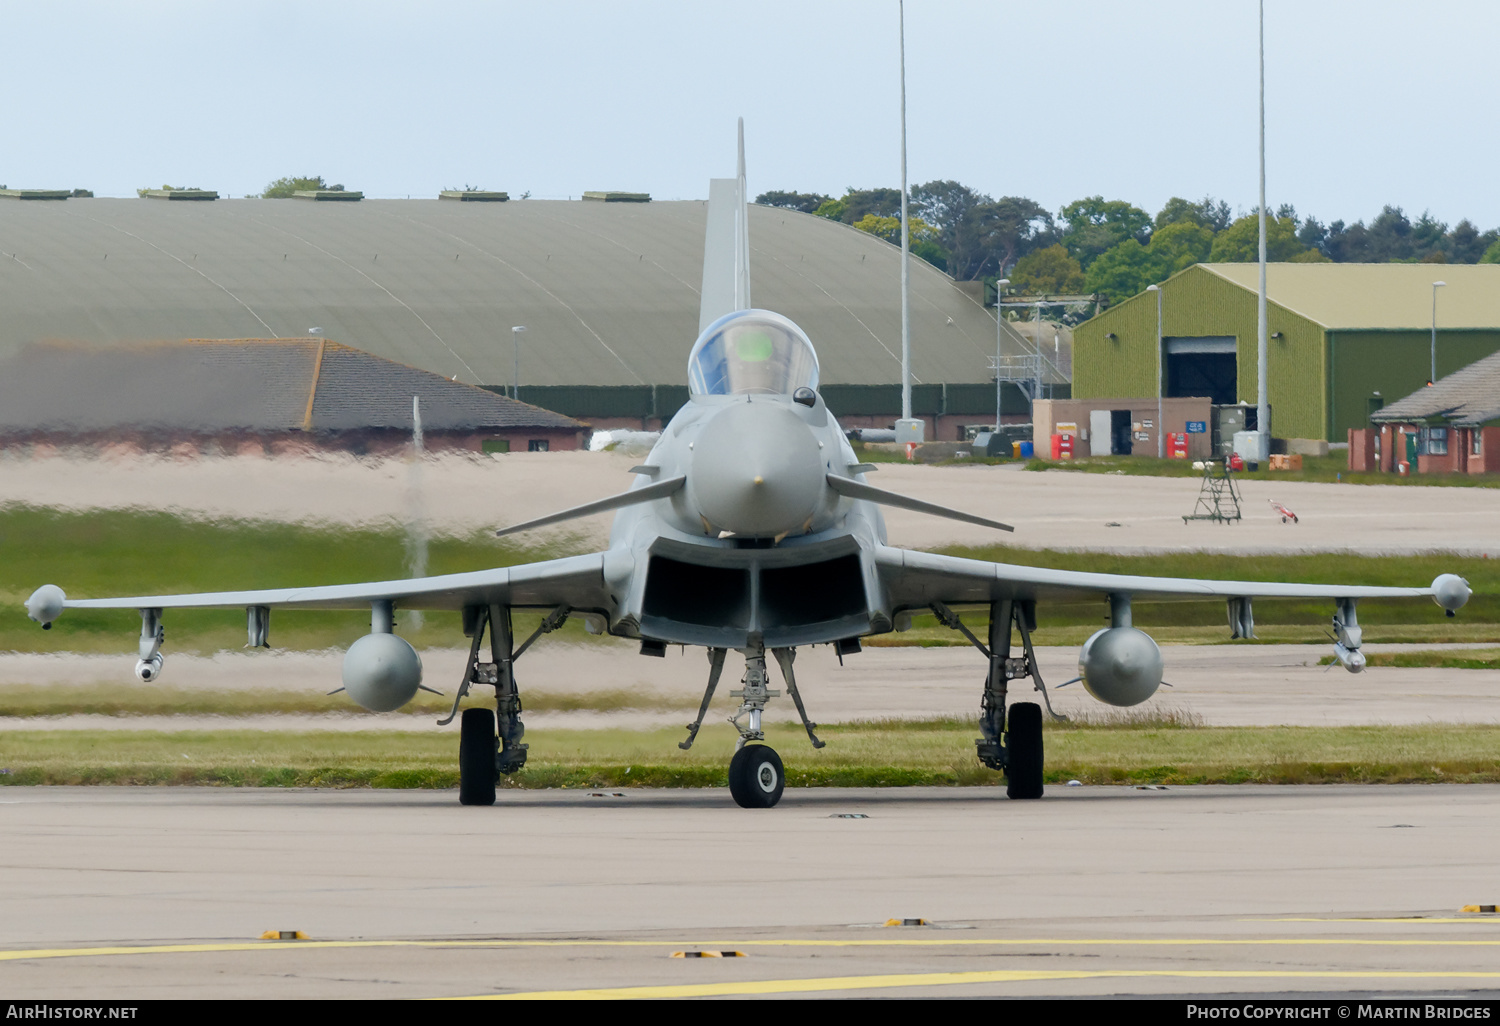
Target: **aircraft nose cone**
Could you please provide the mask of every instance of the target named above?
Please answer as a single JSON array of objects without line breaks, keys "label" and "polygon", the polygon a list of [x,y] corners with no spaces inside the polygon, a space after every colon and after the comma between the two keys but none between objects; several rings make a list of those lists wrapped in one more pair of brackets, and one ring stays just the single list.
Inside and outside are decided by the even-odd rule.
[{"label": "aircraft nose cone", "polygon": [[793,412],[777,402],[733,402],[716,413],[696,439],[689,481],[697,508],[713,527],[745,536],[764,537],[797,531],[813,516],[824,489],[824,466],[815,434]]}]

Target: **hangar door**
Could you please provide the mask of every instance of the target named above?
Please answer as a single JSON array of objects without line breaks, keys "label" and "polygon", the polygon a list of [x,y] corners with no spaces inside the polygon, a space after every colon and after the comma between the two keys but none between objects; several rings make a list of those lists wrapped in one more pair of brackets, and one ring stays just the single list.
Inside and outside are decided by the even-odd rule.
[{"label": "hangar door", "polygon": [[1170,397],[1195,397],[1206,396],[1216,405],[1237,403],[1236,337],[1232,336],[1164,337],[1165,396]]}]

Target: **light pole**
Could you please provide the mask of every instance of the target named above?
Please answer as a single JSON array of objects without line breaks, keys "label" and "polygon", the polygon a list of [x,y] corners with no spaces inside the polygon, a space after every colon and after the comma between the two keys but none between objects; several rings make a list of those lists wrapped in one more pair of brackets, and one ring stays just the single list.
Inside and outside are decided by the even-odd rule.
[{"label": "light pole", "polygon": [[513,334],[513,379],[512,398],[519,400],[519,336],[527,330],[525,326],[513,326],[511,330]]},{"label": "light pole", "polygon": [[1148,286],[1147,291],[1155,293],[1157,313],[1156,352],[1156,378],[1157,408],[1156,431],[1158,446],[1158,459],[1164,458],[1164,435],[1162,389],[1162,369],[1161,362],[1162,340],[1162,293],[1158,284]]},{"label": "light pole", "polygon": [[1010,284],[1009,279],[1001,278],[996,283],[997,342],[995,371],[996,375],[996,438],[1001,438],[1002,412],[1002,387],[1001,371],[1003,326],[1002,322],[1002,300],[1004,287]]},{"label": "light pole", "polygon": [[897,442],[904,442],[908,460],[913,460],[917,444],[925,440],[925,422],[913,418],[911,399],[911,356],[909,294],[909,198],[908,191],[904,27],[904,0],[900,0],[898,7],[900,23],[900,110],[901,132],[901,197],[900,216],[901,250],[900,278],[901,282],[901,331],[902,415],[896,424]]},{"label": "light pole", "polygon": [[1267,244],[1265,166],[1265,91],[1264,0],[1260,0],[1259,9],[1259,175],[1258,250],[1259,280],[1257,310],[1257,417],[1255,462],[1269,458],[1271,432],[1268,391],[1267,262]]},{"label": "light pole", "polygon": [[1432,283],[1433,294],[1432,305],[1431,357],[1429,386],[1434,384],[1437,378],[1436,371],[1436,315],[1437,289],[1446,285],[1445,281],[1437,281]]}]

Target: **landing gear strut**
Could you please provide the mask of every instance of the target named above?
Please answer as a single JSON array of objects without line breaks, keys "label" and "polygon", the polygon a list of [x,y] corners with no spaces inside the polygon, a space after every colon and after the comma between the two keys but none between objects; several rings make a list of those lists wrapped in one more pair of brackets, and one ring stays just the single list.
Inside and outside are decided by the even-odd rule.
[{"label": "landing gear strut", "polygon": [[[524,767],[529,746],[522,742],[525,730],[520,718],[522,705],[514,673],[514,663],[537,638],[560,627],[567,620],[570,609],[562,605],[548,615],[534,633],[518,648],[513,647],[510,607],[495,605],[464,609],[465,628],[472,638],[465,678],[456,695],[452,712],[438,725],[450,724],[457,714],[461,700],[475,684],[494,686],[496,694],[494,714],[486,709],[465,709],[461,722],[459,764],[461,805],[493,805],[496,798],[496,785],[500,776],[512,774]],[[480,651],[487,626],[490,634],[490,662],[480,662]]]},{"label": "landing gear strut", "polygon": [[[779,755],[763,741],[762,715],[769,699],[780,695],[780,691],[770,690],[765,647],[759,634],[754,634],[745,650],[746,666],[741,689],[729,693],[742,701],[731,721],[740,734],[728,773],[731,796],[743,808],[770,808],[778,803],[785,788],[785,771]],[[815,734],[816,724],[809,721],[793,674],[794,648],[772,649],[772,654],[781,669],[803,725],[814,748],[826,746]],[[721,675],[727,651],[721,648],[709,648],[710,674],[697,717],[688,727],[689,735],[678,747],[686,751],[692,746],[709,706]]]},{"label": "landing gear strut", "polygon": [[[1038,668],[1030,634],[1035,625],[1034,604],[1003,600],[990,603],[989,645],[981,643],[954,612],[940,602],[930,606],[942,624],[963,634],[988,660],[979,724],[982,737],[975,741],[978,759],[986,766],[1006,773],[1008,796],[1013,799],[1042,798],[1044,769],[1041,706],[1028,702],[1012,704],[1007,718],[1006,704],[1009,681],[1030,677],[1054,720],[1067,719],[1054,712]],[[1013,630],[1020,633],[1024,654],[1019,658],[1010,657]]]}]

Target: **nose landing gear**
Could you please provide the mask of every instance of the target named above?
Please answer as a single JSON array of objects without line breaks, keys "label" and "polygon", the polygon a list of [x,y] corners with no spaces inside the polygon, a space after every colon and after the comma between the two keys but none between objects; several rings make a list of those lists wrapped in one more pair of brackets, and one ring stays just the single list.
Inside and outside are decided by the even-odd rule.
[{"label": "nose landing gear", "polygon": [[[780,691],[770,690],[765,647],[756,633],[751,638],[751,646],[745,650],[746,666],[741,689],[729,694],[742,700],[738,710],[729,720],[740,734],[728,773],[731,796],[742,808],[771,808],[779,802],[785,789],[785,770],[779,755],[763,741],[762,715],[768,700],[779,695]],[[792,668],[796,649],[772,649],[772,654],[781,668],[803,725],[815,749],[826,746],[814,733],[816,725],[808,720]],[[688,726],[688,738],[678,745],[683,751],[690,748],[700,728],[718,682],[726,653],[725,649],[713,648],[709,650],[710,676],[696,720]]]}]

